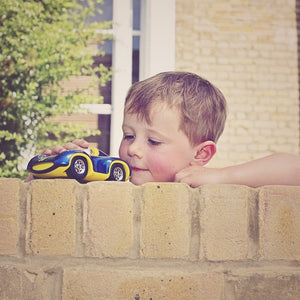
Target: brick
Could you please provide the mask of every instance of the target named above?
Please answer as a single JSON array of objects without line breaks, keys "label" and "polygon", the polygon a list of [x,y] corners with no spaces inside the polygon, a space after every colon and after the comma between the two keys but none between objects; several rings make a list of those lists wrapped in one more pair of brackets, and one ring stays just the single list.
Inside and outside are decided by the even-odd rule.
[{"label": "brick", "polygon": [[203,185],[201,189],[200,214],[200,226],[201,230],[200,237],[200,257],[204,257],[209,260],[215,261],[224,260],[244,260],[255,256],[255,243],[257,227],[255,217],[255,211],[256,194],[255,190],[245,186],[231,185]]},{"label": "brick", "polygon": [[9,218],[0,218],[0,255],[16,255],[18,252],[17,244],[18,242],[18,225],[15,219],[16,218],[7,217]]},{"label": "brick", "polygon": [[141,266],[133,269],[130,267],[126,267],[119,268],[115,266],[107,267],[99,267],[91,266],[87,268],[80,267],[67,269],[64,269],[62,295],[62,299],[95,299],[99,300],[118,299],[136,299],[140,300],[159,299],[168,299],[172,300],[181,299],[208,299],[216,300],[220,299],[224,289],[223,274],[202,271],[190,270],[189,267],[182,267],[178,269]]},{"label": "brick", "polygon": [[134,211],[133,207],[134,189],[136,187],[129,183],[115,182],[95,182],[88,185],[88,196],[84,204],[84,231],[83,240],[85,247],[85,255],[99,257],[130,257],[134,242],[133,233],[133,221]]},{"label": "brick", "polygon": [[144,194],[141,207],[141,257],[154,258],[189,258],[189,248],[191,236],[191,222],[190,199],[189,187],[183,184],[165,183],[155,184],[157,183],[149,183],[144,186]]},{"label": "brick", "polygon": [[42,271],[38,268],[26,265],[14,264],[16,265],[0,265],[0,299],[46,299],[59,299],[59,295],[60,293],[59,288],[60,280],[59,282],[60,275],[52,270],[48,272],[49,271]]},{"label": "brick", "polygon": [[282,266],[275,268],[273,267],[251,268],[237,271],[229,272],[225,279],[225,300],[245,299],[283,300],[281,299],[289,300],[300,299],[300,272],[295,268],[291,268]]},{"label": "brick", "polygon": [[76,229],[76,198],[75,187],[80,184],[74,180],[62,179],[52,179],[44,180],[35,180],[30,183],[31,187],[31,200],[28,204],[27,213],[26,251],[26,253],[36,255],[75,255]]},{"label": "brick", "polygon": [[284,186],[267,186],[260,189],[259,198],[259,218],[260,254],[263,259],[270,260],[278,259],[295,260],[300,260],[300,237],[299,233],[300,223],[300,187]]},{"label": "brick", "polygon": [[0,215],[0,255],[16,255],[18,252],[18,242],[19,230],[18,217],[19,207],[20,187],[21,181],[18,179],[6,179],[2,178],[4,179],[0,179],[0,188],[1,192],[0,197],[0,208],[1,206]]}]

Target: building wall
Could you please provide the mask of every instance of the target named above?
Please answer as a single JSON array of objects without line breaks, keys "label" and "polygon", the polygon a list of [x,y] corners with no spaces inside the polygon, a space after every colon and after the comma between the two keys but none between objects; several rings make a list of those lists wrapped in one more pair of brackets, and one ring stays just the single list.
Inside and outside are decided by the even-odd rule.
[{"label": "building wall", "polygon": [[221,166],[242,162],[276,152],[287,152],[299,154],[299,111],[297,45],[296,5],[295,0],[275,0],[271,1],[249,0],[245,1],[237,0],[226,1],[220,0],[213,1],[207,0],[176,0],[176,69],[194,72],[208,79],[223,92],[228,102],[229,113],[226,127],[223,135],[219,141],[216,155],[210,165]]},{"label": "building wall", "polygon": [[169,183],[149,183],[138,187],[130,183],[102,182],[80,184],[74,180],[61,179],[51,180],[35,180],[27,184],[17,179],[0,179],[0,204],[2,208],[0,214],[0,299],[80,299],[131,300],[168,299],[173,300],[198,299],[227,300],[238,299],[300,299],[300,235],[300,187],[282,186],[269,186],[255,189],[236,185],[207,185],[194,189],[183,184]]}]

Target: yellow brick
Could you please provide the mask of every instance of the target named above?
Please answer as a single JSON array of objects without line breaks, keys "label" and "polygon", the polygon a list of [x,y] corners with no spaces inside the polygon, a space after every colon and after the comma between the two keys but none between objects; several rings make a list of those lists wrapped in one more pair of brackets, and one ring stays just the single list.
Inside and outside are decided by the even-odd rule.
[{"label": "yellow brick", "polygon": [[299,299],[300,295],[300,273],[298,268],[293,267],[277,266],[250,267],[243,269],[234,270],[228,273],[225,279],[225,300],[238,299],[263,299],[267,300],[282,299]]},{"label": "yellow brick", "polygon": [[14,255],[18,252],[17,248],[19,231],[19,224],[18,226],[19,219],[18,215],[19,209],[20,185],[21,181],[18,179],[6,179],[2,178],[0,181],[0,208],[1,206],[0,215],[0,255]]},{"label": "yellow brick", "polygon": [[255,241],[257,233],[256,230],[255,218],[253,219],[255,212],[255,199],[256,195],[255,190],[245,186],[229,185],[204,185],[201,189],[200,216],[200,226],[201,230],[200,237],[200,257],[205,257],[209,260],[215,261],[224,260],[243,260],[255,256]]},{"label": "yellow brick", "polygon": [[0,218],[0,255],[13,255],[17,254],[18,232],[18,226],[17,222],[15,218]]},{"label": "yellow brick", "polygon": [[189,187],[183,184],[169,183],[149,183],[144,186],[144,195],[141,210],[141,257],[154,258],[188,258],[189,254],[189,249],[191,234],[191,222],[190,199]]},{"label": "yellow brick", "polygon": [[300,226],[300,187],[280,186],[268,186],[260,189],[259,200],[259,207],[260,251],[261,258],[269,260],[275,259],[300,260],[300,236],[299,232]]},{"label": "yellow brick", "polygon": [[59,285],[60,285],[59,274],[54,272],[45,272],[39,267],[34,267],[33,265],[23,264],[13,263],[15,264],[0,265],[0,299],[6,300],[9,299],[61,299]]},{"label": "yellow brick", "polygon": [[35,180],[31,182],[31,201],[28,205],[27,212],[27,217],[26,250],[27,254],[42,255],[73,255],[75,252],[76,230],[76,200],[75,187],[80,184],[74,180],[60,179],[54,180]]},{"label": "yellow brick", "polygon": [[64,270],[62,299],[87,299],[94,300],[137,299],[141,300],[158,299],[168,299],[172,300],[193,299],[209,299],[216,300],[221,299],[223,290],[223,275],[218,273],[192,270],[183,267],[178,269],[153,267],[149,268],[144,266],[136,267],[119,268],[115,266],[107,267],[93,267],[86,268],[79,267]]},{"label": "yellow brick", "polygon": [[132,250],[135,254],[137,250],[133,250],[133,215],[134,217],[133,205],[134,191],[136,187],[130,183],[114,182],[94,182],[88,184],[88,197],[84,203],[84,236],[83,240],[85,245],[85,256],[110,257],[130,257]]}]

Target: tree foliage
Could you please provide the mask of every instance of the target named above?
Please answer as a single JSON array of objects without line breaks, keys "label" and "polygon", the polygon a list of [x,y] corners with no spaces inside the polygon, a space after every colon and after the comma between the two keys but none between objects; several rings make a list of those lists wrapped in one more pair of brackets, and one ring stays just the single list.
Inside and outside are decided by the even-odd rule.
[{"label": "tree foliage", "polygon": [[19,165],[26,153],[31,152],[33,147],[37,152],[48,147],[52,147],[51,143],[62,143],[75,137],[89,136],[100,132],[91,132],[79,126],[51,122],[51,117],[58,115],[77,111],[80,104],[101,101],[100,96],[96,99],[85,94],[83,89],[76,89],[71,92],[65,91],[62,82],[72,76],[82,75],[91,76],[98,75],[98,85],[105,85],[110,78],[110,71],[101,64],[97,67],[93,66],[93,59],[89,44],[102,44],[105,37],[98,31],[111,25],[106,22],[97,23],[89,21],[94,13],[101,13],[100,9],[102,0],[35,0],[0,0],[0,143],[1,147],[0,158],[0,177],[23,177],[26,173]]}]

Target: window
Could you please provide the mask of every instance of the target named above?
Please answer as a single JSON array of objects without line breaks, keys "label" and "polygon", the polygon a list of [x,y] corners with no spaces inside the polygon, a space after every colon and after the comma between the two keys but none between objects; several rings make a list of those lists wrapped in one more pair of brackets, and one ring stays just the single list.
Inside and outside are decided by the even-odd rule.
[{"label": "window", "polygon": [[107,66],[112,66],[113,72],[112,82],[105,87],[101,89],[101,93],[104,97],[104,104],[89,105],[91,113],[98,114],[98,126],[102,133],[96,140],[89,140],[97,143],[102,150],[113,155],[118,155],[118,149],[122,136],[121,125],[122,127],[124,101],[128,90],[132,83],[143,79],[162,71],[173,70],[175,63],[175,0],[105,0],[102,8],[104,14],[97,16],[97,21],[109,20],[113,20],[113,28],[110,30],[114,37],[113,41],[107,42],[104,46],[105,56],[95,58],[97,64],[97,59]]}]

